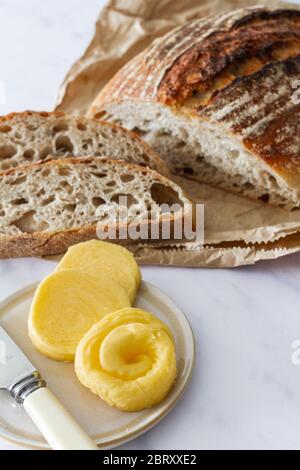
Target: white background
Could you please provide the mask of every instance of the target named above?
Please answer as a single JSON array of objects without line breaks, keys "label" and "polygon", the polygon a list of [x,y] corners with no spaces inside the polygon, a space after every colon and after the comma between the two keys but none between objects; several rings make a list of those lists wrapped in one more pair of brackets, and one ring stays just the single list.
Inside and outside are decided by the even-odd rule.
[{"label": "white background", "polygon": [[[291,364],[292,342],[300,338],[300,254],[255,266],[226,270],[143,267],[144,279],[157,285],[176,301],[189,317],[197,338],[197,358],[194,378],[187,392],[174,410],[158,426],[124,447],[130,449],[241,449],[259,449],[300,448],[300,366]],[[103,2],[95,0],[0,0],[0,50],[1,57],[0,78],[7,87],[7,102],[0,104],[0,114],[27,109],[47,110],[53,108],[58,87],[69,67],[81,54],[92,36],[94,22]],[[32,259],[0,261],[0,301],[18,288],[43,277],[53,269],[53,263]],[[13,445],[0,441],[0,449],[16,448]]]}]

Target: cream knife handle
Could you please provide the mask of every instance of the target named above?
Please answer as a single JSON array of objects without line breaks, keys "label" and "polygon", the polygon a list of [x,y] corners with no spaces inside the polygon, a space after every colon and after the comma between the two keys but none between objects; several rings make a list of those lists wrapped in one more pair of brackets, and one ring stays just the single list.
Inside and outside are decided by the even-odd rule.
[{"label": "cream knife handle", "polygon": [[48,388],[43,387],[29,394],[24,400],[23,405],[26,411],[42,434],[54,450],[98,450],[97,446],[92,440],[67,411]]}]

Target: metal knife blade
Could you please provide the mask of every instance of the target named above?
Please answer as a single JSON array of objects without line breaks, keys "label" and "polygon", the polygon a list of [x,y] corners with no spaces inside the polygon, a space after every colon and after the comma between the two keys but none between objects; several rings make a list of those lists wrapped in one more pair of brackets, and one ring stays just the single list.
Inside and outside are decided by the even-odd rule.
[{"label": "metal knife blade", "polygon": [[17,345],[0,325],[0,388],[7,389],[21,381],[25,377],[37,373],[37,371],[33,364],[29,361],[25,355]]},{"label": "metal knife blade", "polygon": [[6,389],[17,402],[23,404],[25,410],[32,419],[40,431],[49,443],[51,447],[57,450],[98,450],[97,446],[81,427],[63,407],[54,395],[46,387],[46,383],[40,376],[36,369],[4,329],[0,325],[0,389]]}]

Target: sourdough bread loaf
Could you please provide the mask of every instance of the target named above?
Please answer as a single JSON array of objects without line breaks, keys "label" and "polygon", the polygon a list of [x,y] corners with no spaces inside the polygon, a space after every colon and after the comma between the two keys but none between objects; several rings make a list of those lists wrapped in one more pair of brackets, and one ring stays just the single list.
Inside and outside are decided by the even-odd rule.
[{"label": "sourdough bread loaf", "polygon": [[[0,180],[0,258],[41,255],[50,255],[64,252],[68,247],[78,242],[96,238],[106,239],[106,230],[120,224],[119,212],[123,203],[120,197],[126,197],[127,220],[121,219],[121,223],[137,227],[146,226],[149,230],[156,224],[159,229],[162,219],[169,220],[171,224],[182,220],[183,216],[192,216],[192,206],[180,187],[151,169],[121,161],[100,158],[70,159],[66,158],[42,163],[38,163],[17,168],[2,174]],[[123,243],[140,242],[139,238],[130,237],[130,232],[128,238],[111,240]],[[153,209],[156,216],[150,220],[149,213]],[[185,212],[178,210],[186,204]],[[163,207],[163,202],[171,207],[169,211],[167,206]]]},{"label": "sourdough bread loaf", "polygon": [[263,7],[253,7],[234,11],[210,18],[197,20],[175,29],[156,41],[146,50],[125,66],[100,93],[89,111],[89,115],[117,123],[136,132],[164,158],[172,172],[223,188],[252,198],[259,199],[290,209],[300,207],[300,11],[291,9],[270,9]]},{"label": "sourdough bread loaf", "polygon": [[23,113],[14,113],[0,118],[0,172],[22,165],[30,164],[39,161],[46,161],[53,158],[72,157],[86,157],[93,156],[124,160],[153,168],[162,174],[167,174],[166,164],[140,139],[132,133],[117,126],[95,120],[82,117],[76,117],[56,112],[38,112],[28,111]]}]

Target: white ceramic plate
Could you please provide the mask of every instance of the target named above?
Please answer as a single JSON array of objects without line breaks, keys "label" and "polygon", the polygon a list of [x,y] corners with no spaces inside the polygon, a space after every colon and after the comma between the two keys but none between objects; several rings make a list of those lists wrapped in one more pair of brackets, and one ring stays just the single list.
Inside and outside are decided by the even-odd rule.
[{"label": "white ceramic plate", "polygon": [[[157,288],[146,282],[142,282],[136,305],[155,314],[171,328],[175,338],[178,370],[178,375],[176,383],[167,397],[162,403],[150,409],[134,413],[123,412],[111,407],[79,384],[74,372],[73,364],[59,362],[46,358],[34,349],[27,335],[27,319],[30,306],[37,283],[32,285],[12,295],[0,304],[0,323],[24,352],[40,372],[50,388],[64,405],[97,443],[100,448],[110,448],[115,447],[132,439],[143,433],[157,423],[171,410],[183,393],[190,379],[194,365],[195,345],[193,334],[187,318],[171,299]],[[25,446],[37,448],[49,448],[47,444],[22,407],[14,402],[5,391],[0,391],[0,436]]]}]

